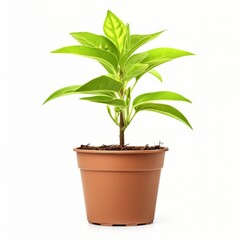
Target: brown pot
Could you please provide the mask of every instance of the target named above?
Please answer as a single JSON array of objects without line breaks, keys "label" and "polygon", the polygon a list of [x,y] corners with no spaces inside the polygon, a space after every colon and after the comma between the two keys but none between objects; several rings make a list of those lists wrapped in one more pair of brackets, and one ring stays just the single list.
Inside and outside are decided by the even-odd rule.
[{"label": "brown pot", "polygon": [[80,168],[84,193],[87,216],[89,222],[94,224],[105,225],[136,225],[149,224],[153,222],[157,197],[160,174],[163,166],[165,152],[168,148],[159,150],[119,151],[87,150],[81,150],[74,148],[77,154],[78,166]]}]

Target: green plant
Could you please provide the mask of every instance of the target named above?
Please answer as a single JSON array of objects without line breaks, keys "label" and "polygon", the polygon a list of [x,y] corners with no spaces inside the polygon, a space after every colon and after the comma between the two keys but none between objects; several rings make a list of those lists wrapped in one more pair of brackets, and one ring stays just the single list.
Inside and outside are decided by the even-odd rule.
[{"label": "green plant", "polygon": [[120,145],[124,146],[124,132],[131,122],[137,113],[144,110],[157,112],[174,118],[181,121],[191,128],[192,128],[185,116],[178,110],[170,105],[158,103],[163,100],[172,100],[190,102],[188,99],[177,93],[166,91],[160,91],[141,94],[132,100],[132,92],[138,82],[146,73],[150,73],[162,81],[161,76],[154,68],[164,63],[183,56],[193,55],[192,53],[181,50],[170,48],[157,48],[147,51],[135,54],[133,53],[141,46],[159,36],[163,31],[146,35],[131,35],[129,24],[125,24],[115,15],[109,10],[105,19],[103,28],[105,36],[98,35],[88,32],[74,32],[69,34],[82,45],[71,46],[60,48],[51,53],[63,53],[80,55],[97,60],[106,70],[108,74],[96,78],[82,85],[69,86],[60,89],[51,94],[44,103],[56,98],[72,94],[85,94],[90,95],[79,99],[93,102],[106,104],[108,113],[112,120],[120,128]]}]

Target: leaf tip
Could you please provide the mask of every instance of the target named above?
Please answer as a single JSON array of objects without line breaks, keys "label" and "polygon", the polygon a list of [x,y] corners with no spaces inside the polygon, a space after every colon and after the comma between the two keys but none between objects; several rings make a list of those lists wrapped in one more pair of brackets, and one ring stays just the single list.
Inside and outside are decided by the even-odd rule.
[{"label": "leaf tip", "polygon": [[44,105],[48,102],[52,100],[52,94],[41,104]]},{"label": "leaf tip", "polygon": [[42,104],[42,106],[46,104],[45,103],[49,102],[48,101],[48,99],[46,99]]},{"label": "leaf tip", "polygon": [[197,54],[190,52],[188,52],[188,56],[189,55],[195,56]]},{"label": "leaf tip", "polygon": [[57,53],[57,50],[53,50],[51,51],[49,52],[51,53]]},{"label": "leaf tip", "polygon": [[190,99],[186,98],[185,97],[185,102],[191,103],[192,105],[192,101]]},{"label": "leaf tip", "polygon": [[190,121],[186,120],[185,123],[192,131],[193,129],[193,128],[189,122]]},{"label": "leaf tip", "polygon": [[111,10],[108,9],[107,12],[107,14],[113,14]]},{"label": "leaf tip", "polygon": [[167,31],[169,29],[165,29],[161,31],[158,33],[163,33]]},{"label": "leaf tip", "polygon": [[106,18],[114,15],[112,11],[108,10],[107,11]]}]

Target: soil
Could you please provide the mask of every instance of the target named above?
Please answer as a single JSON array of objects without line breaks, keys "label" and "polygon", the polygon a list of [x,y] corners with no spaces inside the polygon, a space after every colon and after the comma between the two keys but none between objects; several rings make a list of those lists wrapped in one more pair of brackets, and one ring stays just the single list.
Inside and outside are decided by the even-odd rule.
[{"label": "soil", "polygon": [[151,146],[148,145],[148,144],[144,146],[130,146],[126,145],[122,146],[118,145],[108,145],[96,146],[92,146],[89,144],[85,145],[82,145],[76,149],[87,150],[101,150],[118,151],[136,150],[151,150],[164,149],[166,148],[160,145],[162,144]]}]

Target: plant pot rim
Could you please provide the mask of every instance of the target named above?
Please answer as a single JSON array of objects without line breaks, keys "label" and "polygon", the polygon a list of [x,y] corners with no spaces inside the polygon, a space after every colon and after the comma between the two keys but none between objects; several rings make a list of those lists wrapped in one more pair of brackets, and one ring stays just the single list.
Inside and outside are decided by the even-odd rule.
[{"label": "plant pot rim", "polygon": [[82,153],[99,154],[117,154],[121,155],[128,154],[146,154],[164,152],[169,150],[169,148],[165,147],[164,147],[160,149],[148,150],[91,150],[79,149],[76,147],[77,148],[73,148],[73,152],[74,151],[78,153]]}]

